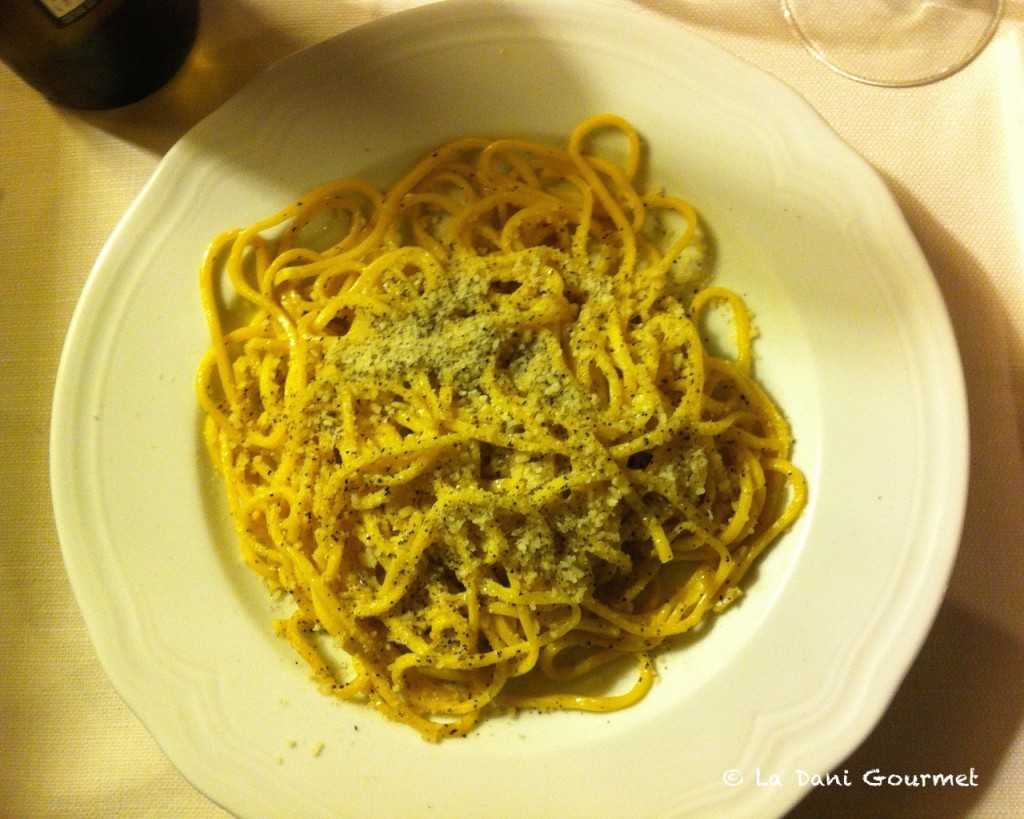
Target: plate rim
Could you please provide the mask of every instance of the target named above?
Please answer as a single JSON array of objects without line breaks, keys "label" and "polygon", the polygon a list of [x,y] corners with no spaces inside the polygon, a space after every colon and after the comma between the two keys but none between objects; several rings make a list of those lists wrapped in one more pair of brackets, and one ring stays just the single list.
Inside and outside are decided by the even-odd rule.
[{"label": "plate rim", "polygon": [[[180,755],[165,747],[148,719],[141,715],[137,696],[125,695],[127,684],[115,659],[98,648],[104,641],[95,608],[88,603],[93,593],[86,587],[74,542],[83,524],[76,518],[83,512],[67,478],[62,458],[70,453],[67,432],[74,427],[73,393],[66,386],[75,381],[73,370],[81,353],[73,343],[88,332],[84,325],[96,300],[118,296],[116,284],[106,273],[112,255],[119,251],[118,243],[137,212],[162,183],[165,176],[173,176],[179,164],[187,164],[194,134],[209,126],[209,121],[227,108],[223,107],[196,126],[164,157],[107,241],[90,273],[71,322],[56,376],[50,434],[51,486],[60,542],[71,583],[102,665],[118,691],[183,773]],[[949,453],[955,469],[950,473],[948,494],[956,504],[946,522],[956,521],[955,532],[946,535],[951,544],[941,551],[945,561],[931,565],[933,586],[924,601],[918,601],[919,622],[926,621],[916,641],[902,642],[903,662],[890,665],[901,670],[888,674],[887,695],[861,711],[868,717],[855,732],[860,738],[851,746],[848,740],[832,747],[830,765],[835,766],[862,741],[881,718],[929,632],[945,592],[956,553],[965,512],[969,461],[966,392],[955,339],[947,312],[943,336],[952,347],[958,367],[949,390],[947,411],[961,423],[961,441],[950,444]],[[362,36],[364,29],[384,30],[398,24],[415,26],[417,16],[426,19],[436,14],[458,14],[467,9],[492,10],[501,5],[483,0],[459,0],[433,3],[392,14],[296,52],[261,74],[242,94],[256,94],[263,83],[316,54],[322,54],[348,39]],[[797,93],[777,79],[742,61],[779,94],[785,95],[791,107],[803,109],[803,116],[814,116],[834,141],[833,149],[875,179],[880,193],[901,220],[902,229],[920,254],[920,262],[927,269],[927,262],[888,188],[869,165],[844,142]],[[700,39],[700,35],[650,12],[624,9],[607,4],[578,1],[556,5],[561,8],[592,8],[594,12],[623,20],[645,17],[673,27],[676,36]],[[518,5],[534,14],[552,8],[551,2],[525,2]],[[725,54],[730,61],[741,60],[704,40],[707,49]],[[941,304],[937,282],[930,281]],[[199,788],[216,800],[209,788]]]}]

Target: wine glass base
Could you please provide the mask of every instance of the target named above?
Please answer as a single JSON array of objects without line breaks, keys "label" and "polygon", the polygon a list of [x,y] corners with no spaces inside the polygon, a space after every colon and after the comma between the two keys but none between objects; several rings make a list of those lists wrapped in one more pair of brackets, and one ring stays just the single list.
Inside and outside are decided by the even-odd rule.
[{"label": "wine glass base", "polygon": [[1003,0],[859,0],[855,2],[824,2],[820,0],[779,0],[788,23],[811,53],[831,69],[846,77],[868,84],[892,87],[923,85],[949,76],[970,63],[985,47],[994,35],[1003,11]]}]

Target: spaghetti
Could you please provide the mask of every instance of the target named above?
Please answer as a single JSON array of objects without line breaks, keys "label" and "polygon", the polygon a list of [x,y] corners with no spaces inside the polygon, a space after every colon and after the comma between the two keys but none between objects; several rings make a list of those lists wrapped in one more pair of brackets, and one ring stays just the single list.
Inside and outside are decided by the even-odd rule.
[{"label": "spaghetti", "polygon": [[[641,147],[637,132],[622,118],[604,115],[581,122],[563,148],[516,140],[461,139],[436,149],[384,194],[358,179],[332,181],[249,228],[228,231],[213,242],[201,268],[201,291],[212,342],[196,376],[208,450],[224,482],[245,561],[272,587],[294,600],[294,614],[277,624],[324,689],[343,699],[366,701],[432,740],[466,734],[487,710],[501,707],[609,711],[642,699],[655,678],[651,651],[733,601],[751,564],[798,516],[806,499],[806,482],[789,460],[792,438],[783,415],[752,377],[751,319],[739,296],[707,283],[704,242],[694,209],[679,197],[636,190]],[[725,308],[731,315],[734,355],[714,356],[703,345],[699,329],[709,311]],[[625,690],[588,689],[588,681],[625,657],[638,673]],[[225,327],[238,308],[221,303],[222,278],[248,310],[244,324]],[[616,162],[596,143],[610,134],[627,148]]]}]

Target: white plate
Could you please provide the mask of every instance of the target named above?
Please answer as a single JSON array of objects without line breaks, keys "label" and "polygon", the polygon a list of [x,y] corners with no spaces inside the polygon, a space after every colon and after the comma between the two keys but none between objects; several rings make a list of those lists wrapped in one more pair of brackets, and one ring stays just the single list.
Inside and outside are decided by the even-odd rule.
[{"label": "white plate", "polygon": [[[172,760],[197,787],[234,813],[255,816],[475,816],[509,811],[521,816],[769,815],[783,812],[806,792],[800,772],[822,773],[855,748],[882,714],[933,621],[957,547],[965,499],[967,420],[959,360],[947,315],[928,267],[890,195],[874,173],[794,93],[757,70],[653,14],[579,3],[478,1],[427,6],[391,16],[299,53],[271,70],[180,140],[123,219],[98,260],[73,320],[55,389],[51,482],[67,569],[101,661],[114,683]],[[270,605],[259,582],[240,562],[219,492],[202,451],[192,379],[207,341],[196,287],[197,267],[206,242],[224,228],[248,224],[323,180],[357,174],[386,185],[426,148],[469,132],[561,138],[584,116],[603,111],[621,112],[639,128],[651,150],[650,176],[693,200],[714,232],[718,282],[741,291],[757,314],[759,375],[790,414],[813,499],[800,523],[761,562],[747,597],[718,620],[706,637],[664,657],[655,689],[640,706],[612,715],[532,714],[490,720],[468,739],[431,745],[366,708],[323,698],[270,627]],[[759,786],[775,774],[782,786]]]}]

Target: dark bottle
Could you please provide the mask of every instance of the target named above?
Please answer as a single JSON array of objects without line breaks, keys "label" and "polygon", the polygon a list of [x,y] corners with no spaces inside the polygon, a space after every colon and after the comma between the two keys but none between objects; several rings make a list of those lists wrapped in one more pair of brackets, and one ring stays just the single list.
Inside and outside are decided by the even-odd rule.
[{"label": "dark bottle", "polygon": [[79,109],[103,109],[119,107],[138,101],[164,85],[177,72],[193,46],[198,26],[199,0],[0,0],[0,58],[27,82],[56,104]]}]

